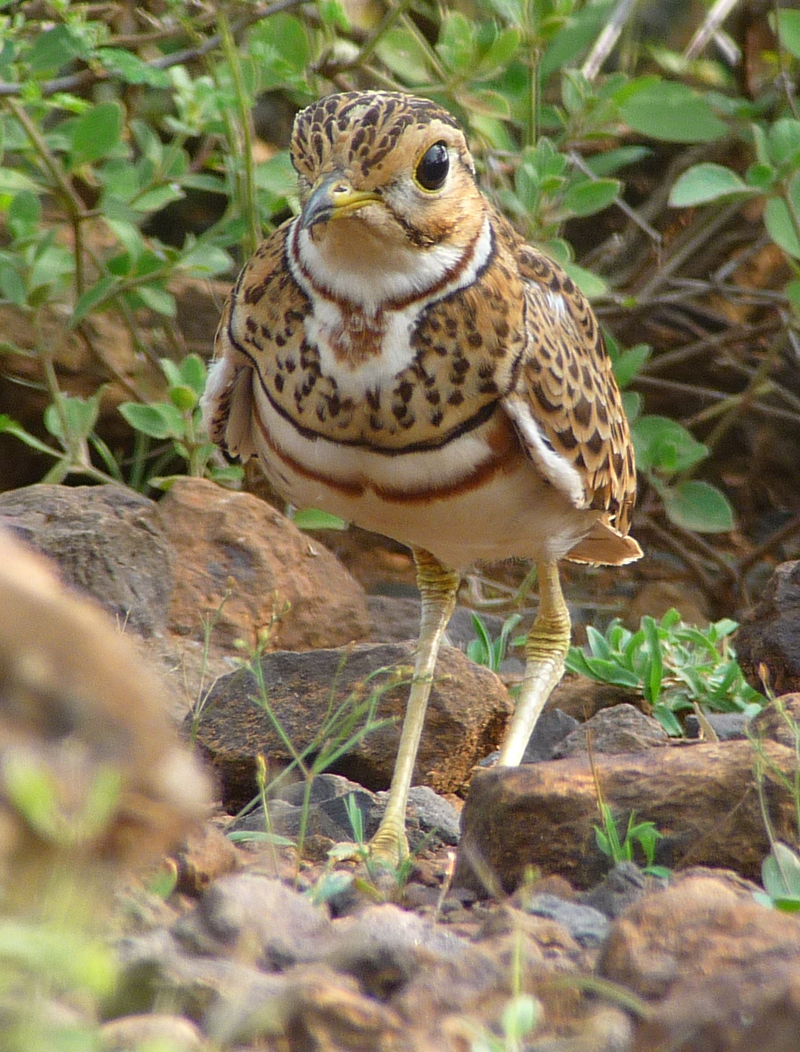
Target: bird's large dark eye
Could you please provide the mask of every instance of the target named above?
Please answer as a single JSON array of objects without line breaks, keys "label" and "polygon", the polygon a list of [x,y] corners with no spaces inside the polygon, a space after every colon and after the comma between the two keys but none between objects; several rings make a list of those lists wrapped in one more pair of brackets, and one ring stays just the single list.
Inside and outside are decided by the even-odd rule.
[{"label": "bird's large dark eye", "polygon": [[440,189],[446,180],[449,169],[449,157],[446,142],[437,140],[425,153],[419,161],[415,175],[418,183],[424,190],[433,191]]}]

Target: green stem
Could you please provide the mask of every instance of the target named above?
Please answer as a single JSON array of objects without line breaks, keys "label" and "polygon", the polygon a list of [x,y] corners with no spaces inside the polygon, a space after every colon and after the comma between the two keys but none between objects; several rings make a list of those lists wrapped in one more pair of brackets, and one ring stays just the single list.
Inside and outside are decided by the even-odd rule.
[{"label": "green stem", "polygon": [[261,233],[257,210],[253,155],[252,123],[249,100],[245,91],[238,49],[224,9],[219,10],[219,25],[223,52],[230,68],[235,96],[237,124],[229,117],[228,122],[230,143],[240,155],[242,164],[236,175],[240,211],[246,222],[246,231],[243,241],[243,253],[246,259],[254,253],[261,239]]}]

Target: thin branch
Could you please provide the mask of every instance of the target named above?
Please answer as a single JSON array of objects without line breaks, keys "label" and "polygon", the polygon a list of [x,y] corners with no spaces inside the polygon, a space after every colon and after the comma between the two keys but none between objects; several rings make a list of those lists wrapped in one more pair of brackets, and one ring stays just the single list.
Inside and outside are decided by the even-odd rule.
[{"label": "thin branch", "polygon": [[[101,68],[89,68],[72,75],[56,78],[42,82],[39,86],[40,96],[46,98],[61,92],[76,92],[95,83],[112,78],[116,76]],[[222,33],[215,33],[197,46],[185,49],[149,61],[145,64],[153,70],[163,70],[179,65],[183,65],[193,62],[219,47],[222,41]],[[231,31],[234,36],[251,25],[280,12],[312,2],[314,0],[275,0],[275,2],[252,10],[232,24]],[[18,84],[0,81],[0,97],[13,97],[20,96],[28,89],[28,85]]]}]

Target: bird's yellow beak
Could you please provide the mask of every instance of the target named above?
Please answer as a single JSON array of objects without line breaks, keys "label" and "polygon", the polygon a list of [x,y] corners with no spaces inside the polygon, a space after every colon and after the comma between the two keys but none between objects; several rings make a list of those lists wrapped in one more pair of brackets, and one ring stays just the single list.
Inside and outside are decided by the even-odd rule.
[{"label": "bird's yellow beak", "polygon": [[376,191],[356,190],[342,173],[336,172],[325,176],[315,184],[301,212],[300,221],[303,228],[309,229],[317,223],[343,217],[369,204],[380,200],[380,196]]}]

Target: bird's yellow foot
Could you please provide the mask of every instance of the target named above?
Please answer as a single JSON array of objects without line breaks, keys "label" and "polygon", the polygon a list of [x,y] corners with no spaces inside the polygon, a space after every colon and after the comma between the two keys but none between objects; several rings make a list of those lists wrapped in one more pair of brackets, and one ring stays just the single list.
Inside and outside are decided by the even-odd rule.
[{"label": "bird's yellow foot", "polygon": [[370,861],[379,867],[390,869],[396,869],[409,854],[408,842],[404,830],[391,824],[383,825],[383,823],[369,843]]}]

